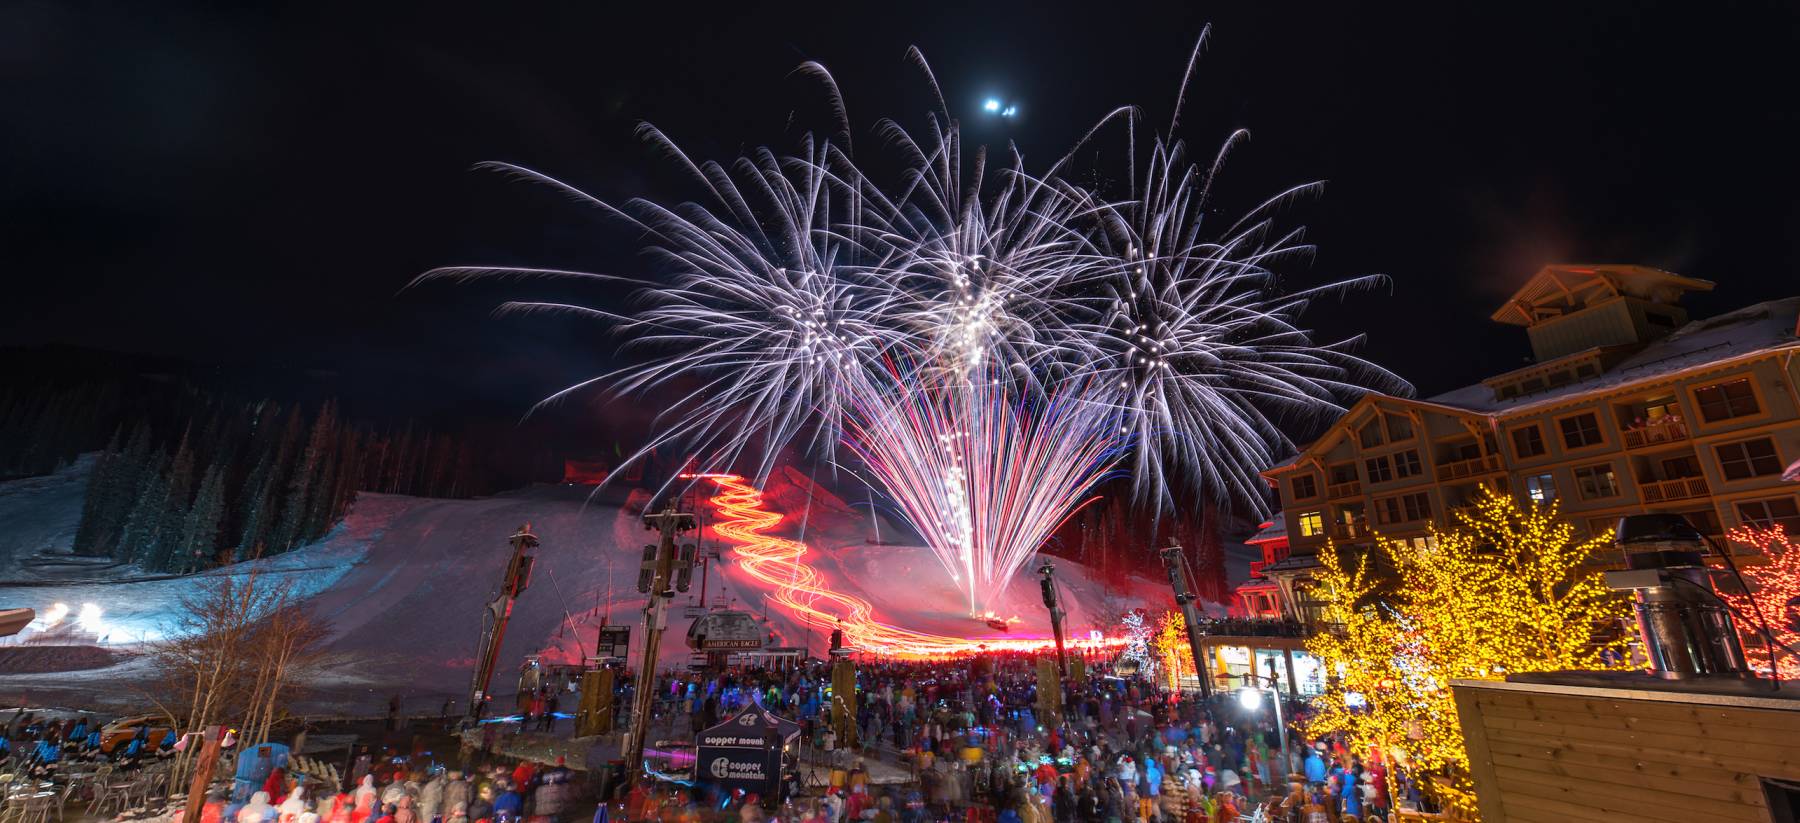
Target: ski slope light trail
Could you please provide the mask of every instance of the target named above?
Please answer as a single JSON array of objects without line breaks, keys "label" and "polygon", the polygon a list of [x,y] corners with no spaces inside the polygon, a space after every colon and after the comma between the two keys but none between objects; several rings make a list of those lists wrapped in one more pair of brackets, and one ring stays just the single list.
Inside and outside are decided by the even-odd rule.
[{"label": "ski slope light trail", "polygon": [[[729,474],[707,474],[694,476],[714,483],[720,491],[709,500],[720,516],[712,530],[733,543],[743,571],[773,590],[770,597],[804,625],[825,632],[841,627],[848,645],[861,650],[899,659],[920,659],[967,655],[988,651],[1031,652],[1054,648],[1054,639],[1039,637],[964,639],[907,630],[876,621],[871,604],[857,597],[831,591],[822,576],[803,561],[808,549],[804,543],[764,534],[780,524],[785,516],[765,509],[762,493],[741,476]],[[1125,638],[1108,637],[1097,641],[1084,639],[1073,640],[1067,645],[1078,651],[1112,650],[1124,646]]]}]

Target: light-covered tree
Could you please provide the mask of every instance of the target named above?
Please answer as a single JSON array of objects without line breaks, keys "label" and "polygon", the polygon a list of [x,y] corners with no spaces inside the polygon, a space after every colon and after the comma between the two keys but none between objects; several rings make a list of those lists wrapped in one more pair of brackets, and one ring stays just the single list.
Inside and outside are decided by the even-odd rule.
[{"label": "light-covered tree", "polygon": [[[1721,594],[1737,615],[1735,622],[1750,663],[1766,675],[1774,666],[1771,655],[1779,662],[1779,674],[1784,681],[1800,678],[1800,662],[1794,650],[1800,650],[1800,543],[1779,525],[1768,527],[1741,526],[1728,533],[1728,540],[1761,548],[1770,558],[1769,564],[1743,567],[1743,573],[1749,580],[1750,594]],[[1770,631],[1770,637],[1763,636],[1759,623],[1766,620]]]},{"label": "light-covered tree", "polygon": [[[1457,514],[1458,523],[1423,540],[1401,541],[1378,536],[1374,553],[1346,562],[1331,545],[1321,553],[1314,594],[1327,628],[1308,641],[1308,651],[1321,658],[1333,680],[1310,725],[1312,732],[1345,732],[1358,747],[1380,746],[1416,775],[1441,777],[1450,797],[1466,804],[1468,759],[1450,689],[1451,679],[1497,680],[1516,673],[1614,668],[1623,665],[1624,633],[1619,630],[1630,609],[1626,600],[1605,588],[1601,576],[1586,565],[1605,538],[1581,539],[1553,505],[1542,507],[1484,489],[1473,509]],[[1386,567],[1376,574],[1371,559]]]}]

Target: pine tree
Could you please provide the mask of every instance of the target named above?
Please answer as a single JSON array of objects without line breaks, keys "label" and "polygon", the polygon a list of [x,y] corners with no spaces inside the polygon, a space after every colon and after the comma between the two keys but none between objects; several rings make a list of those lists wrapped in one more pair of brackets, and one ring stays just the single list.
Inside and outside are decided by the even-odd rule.
[{"label": "pine tree", "polygon": [[279,521],[269,545],[278,553],[287,551],[305,538],[309,499],[318,480],[317,476],[330,446],[334,441],[336,429],[334,404],[328,401],[321,411],[289,482]]},{"label": "pine tree", "polygon": [[139,476],[143,478],[133,506],[127,518],[118,542],[114,549],[113,556],[123,562],[139,562],[152,545],[163,522],[168,486],[166,472],[169,457],[160,451],[152,456]]},{"label": "pine tree", "polygon": [[89,553],[98,556],[114,555],[123,531],[142,490],[141,485],[148,476],[149,465],[152,460],[152,434],[148,425],[139,421],[123,453],[113,460],[107,474],[106,483],[101,492],[104,498],[95,531],[94,542]]},{"label": "pine tree", "polygon": [[162,522],[157,528],[154,539],[145,548],[147,568],[157,571],[172,571],[179,565],[179,552],[194,488],[195,460],[189,438],[184,434],[168,470],[162,513]]},{"label": "pine tree", "polygon": [[108,489],[111,475],[118,470],[118,462],[121,458],[121,432],[115,431],[109,443],[96,459],[90,473],[83,502],[82,513],[72,545],[72,553],[80,555],[93,554],[106,512]]},{"label": "pine tree", "polygon": [[185,572],[197,570],[210,565],[214,557],[220,525],[224,512],[223,470],[216,462],[207,471],[185,520],[177,565],[178,570]]},{"label": "pine tree", "polygon": [[303,426],[299,410],[295,408],[289,411],[285,422],[265,453],[266,465],[260,465],[255,473],[261,475],[260,481],[254,484],[247,484],[246,491],[252,491],[252,497],[244,516],[244,527],[238,543],[238,560],[260,555],[263,548],[271,544],[270,538],[277,521],[276,516],[281,502],[279,492],[284,488],[288,472]]}]

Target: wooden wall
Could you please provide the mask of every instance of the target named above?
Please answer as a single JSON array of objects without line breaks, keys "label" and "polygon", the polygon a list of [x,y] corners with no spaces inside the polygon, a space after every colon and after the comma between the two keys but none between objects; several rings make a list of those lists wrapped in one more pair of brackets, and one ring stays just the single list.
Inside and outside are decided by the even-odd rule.
[{"label": "wooden wall", "polygon": [[[1800,699],[1737,698],[1514,683],[1479,684],[1457,681],[1454,694],[1485,821],[1768,821],[1759,775],[1800,781]],[[1626,699],[1618,694],[1638,695],[1647,699]]]}]

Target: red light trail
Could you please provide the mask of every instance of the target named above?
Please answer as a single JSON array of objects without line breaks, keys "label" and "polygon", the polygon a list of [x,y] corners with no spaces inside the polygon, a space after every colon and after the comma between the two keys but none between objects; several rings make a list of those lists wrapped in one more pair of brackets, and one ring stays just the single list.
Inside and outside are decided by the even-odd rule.
[{"label": "red light trail", "polygon": [[[875,620],[872,604],[858,597],[829,590],[823,576],[804,562],[808,547],[800,542],[763,534],[779,525],[785,516],[765,509],[762,492],[740,476],[728,474],[703,474],[694,476],[717,484],[719,493],[708,499],[720,515],[713,532],[733,543],[743,571],[772,589],[770,597],[806,626],[825,632],[841,627],[847,645],[868,652],[901,659],[921,659],[965,655],[988,651],[1029,652],[1054,648],[1054,639],[1043,637],[967,639],[930,634],[900,628]],[[1072,650],[1086,651],[1121,648],[1126,639],[1110,637],[1099,640],[1076,640],[1068,644]]]}]

